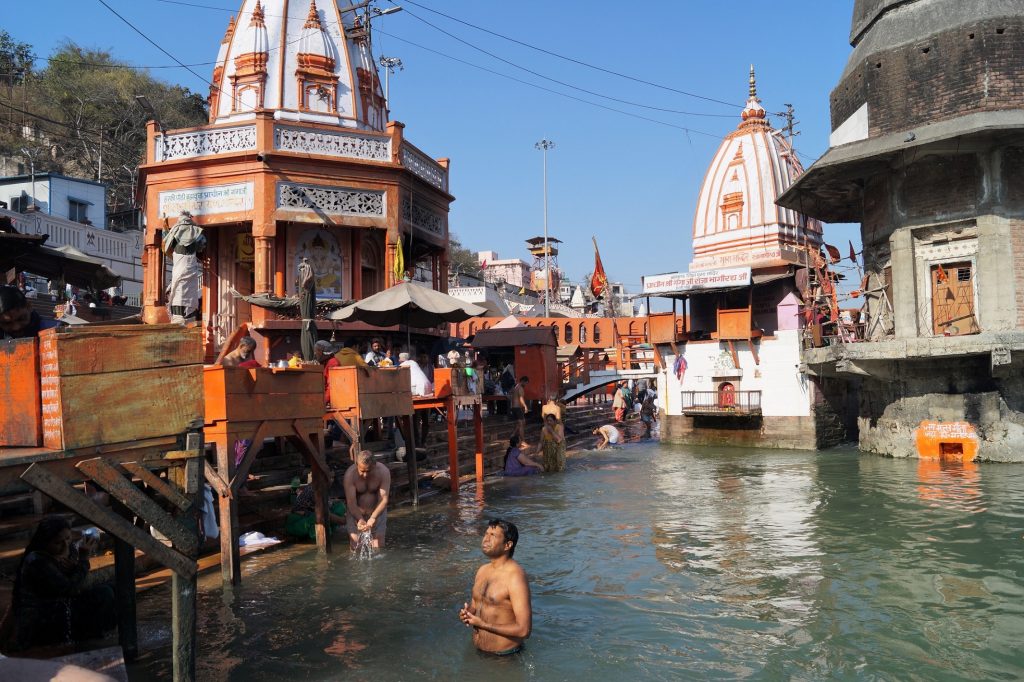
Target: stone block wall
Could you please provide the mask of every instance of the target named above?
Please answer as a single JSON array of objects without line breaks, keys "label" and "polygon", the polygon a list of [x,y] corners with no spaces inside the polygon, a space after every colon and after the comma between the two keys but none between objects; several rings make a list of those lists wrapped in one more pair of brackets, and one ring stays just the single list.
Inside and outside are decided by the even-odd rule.
[{"label": "stone block wall", "polygon": [[801,417],[695,417],[661,414],[661,436],[663,441],[690,445],[811,450],[818,448],[816,432],[816,420],[815,416]]},{"label": "stone block wall", "polygon": [[860,450],[899,457],[917,457],[915,431],[923,421],[968,422],[976,430],[979,440],[978,458],[982,460],[1024,462],[1024,360],[1017,360],[1002,373],[1003,378],[992,378],[988,355],[962,358],[937,358],[933,360],[901,361],[893,364],[891,376],[868,377],[863,380],[860,392],[860,411],[858,419]]},{"label": "stone block wall", "polygon": [[871,138],[975,112],[1020,108],[1024,91],[1024,17],[1019,16],[974,22],[917,39],[892,48],[866,55],[850,70],[833,91],[830,98],[832,129],[836,129],[864,104],[868,105],[868,131]]}]

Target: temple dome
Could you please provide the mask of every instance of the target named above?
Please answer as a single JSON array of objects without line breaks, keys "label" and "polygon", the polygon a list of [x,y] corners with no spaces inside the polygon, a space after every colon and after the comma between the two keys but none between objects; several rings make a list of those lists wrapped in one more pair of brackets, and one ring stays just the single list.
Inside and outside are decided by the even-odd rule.
[{"label": "temple dome", "polygon": [[387,111],[378,74],[370,52],[366,30],[354,11],[339,12],[336,0],[321,0],[319,8],[315,0],[243,0],[237,19],[229,25],[214,68],[210,100],[210,119],[213,124],[251,119],[256,110],[272,111],[277,120],[327,123],[356,129],[383,130],[387,122]]},{"label": "temple dome", "polygon": [[804,170],[788,140],[769,124],[766,111],[757,96],[754,70],[751,66],[748,102],[741,113],[739,127],[723,139],[705,175],[698,198],[693,228],[693,244],[694,258],[689,270],[701,270],[740,266],[767,267],[803,262],[801,253],[807,245],[816,249],[821,242],[821,223],[794,211],[777,206],[774,202]]}]

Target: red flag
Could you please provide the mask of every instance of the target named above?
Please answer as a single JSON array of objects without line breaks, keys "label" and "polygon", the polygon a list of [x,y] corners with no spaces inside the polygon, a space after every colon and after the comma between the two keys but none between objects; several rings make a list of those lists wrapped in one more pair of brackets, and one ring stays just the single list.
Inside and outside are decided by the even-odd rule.
[{"label": "red flag", "polygon": [[828,244],[824,244],[824,247],[828,253],[830,259],[830,263],[833,264],[838,263],[841,259],[839,251],[836,247]]},{"label": "red flag", "polygon": [[607,287],[607,279],[596,242],[596,238],[592,238],[594,243],[595,251],[595,262],[594,271],[592,275],[590,285],[591,291],[595,298],[600,298]]},{"label": "red flag", "polygon": [[941,265],[937,266],[936,274],[937,282],[940,283],[944,283],[948,280],[947,274]]},{"label": "red flag", "polygon": [[481,270],[486,269],[488,261],[487,260],[483,260],[480,266]]},{"label": "red flag", "polygon": [[852,244],[852,240],[849,243],[849,256],[851,263],[857,264],[856,253]]}]

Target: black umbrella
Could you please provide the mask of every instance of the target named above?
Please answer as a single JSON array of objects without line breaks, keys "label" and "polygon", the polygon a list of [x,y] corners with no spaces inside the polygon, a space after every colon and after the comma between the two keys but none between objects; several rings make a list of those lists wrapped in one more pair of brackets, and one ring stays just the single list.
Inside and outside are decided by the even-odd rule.
[{"label": "black umbrella", "polygon": [[297,285],[299,290],[299,307],[302,320],[301,338],[301,349],[304,360],[308,362],[315,360],[314,349],[315,344],[318,339],[318,333],[315,321],[316,305],[315,277],[308,259],[304,257],[298,267]]}]

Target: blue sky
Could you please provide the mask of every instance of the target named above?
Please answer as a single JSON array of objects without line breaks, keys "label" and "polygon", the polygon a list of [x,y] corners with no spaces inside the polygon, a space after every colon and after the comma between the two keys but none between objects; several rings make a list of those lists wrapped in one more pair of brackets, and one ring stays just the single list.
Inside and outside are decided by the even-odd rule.
[{"label": "blue sky", "polygon": [[[694,207],[701,180],[721,137],[734,128],[746,96],[748,65],[756,65],[759,95],[768,112],[780,112],[791,102],[800,122],[796,146],[806,167],[826,150],[829,131],[828,97],[850,52],[848,36],[852,2],[836,0],[789,0],[784,3],[660,0],[639,4],[608,0],[517,0],[416,0],[400,12],[375,20],[374,54],[401,57],[406,68],[390,78],[392,118],[406,123],[406,137],[432,156],[452,158],[452,208],[450,226],[468,248],[528,259],[523,240],[543,233],[542,160],[533,143],[545,137],[557,143],[549,155],[549,234],[563,240],[560,262],[569,278],[580,279],[593,265],[592,235],[597,237],[608,276],[637,291],[642,275],[687,269]],[[64,40],[111,51],[115,57],[140,65],[166,65],[174,63],[95,0],[60,0],[48,3],[13,2],[5,11],[5,28],[45,57]],[[114,8],[181,61],[190,64],[213,61],[230,14],[242,4],[233,0],[187,0],[219,10],[155,0],[106,0]],[[512,63],[579,88],[650,107],[717,115],[695,116],[641,108],[573,90],[497,60],[429,26],[426,21]],[[631,76],[624,79],[546,55],[440,16],[427,8],[571,58]],[[459,63],[422,47],[560,92],[661,122],[668,126],[581,103]],[[209,86],[182,68],[160,68],[152,74],[205,93]],[[857,226],[826,226],[826,241],[839,245],[858,240]],[[733,104],[712,102],[640,83],[638,79]],[[213,67],[199,66],[193,69],[207,79]],[[267,13],[282,0],[266,0]],[[391,7],[391,0],[378,0],[379,7]]]}]

